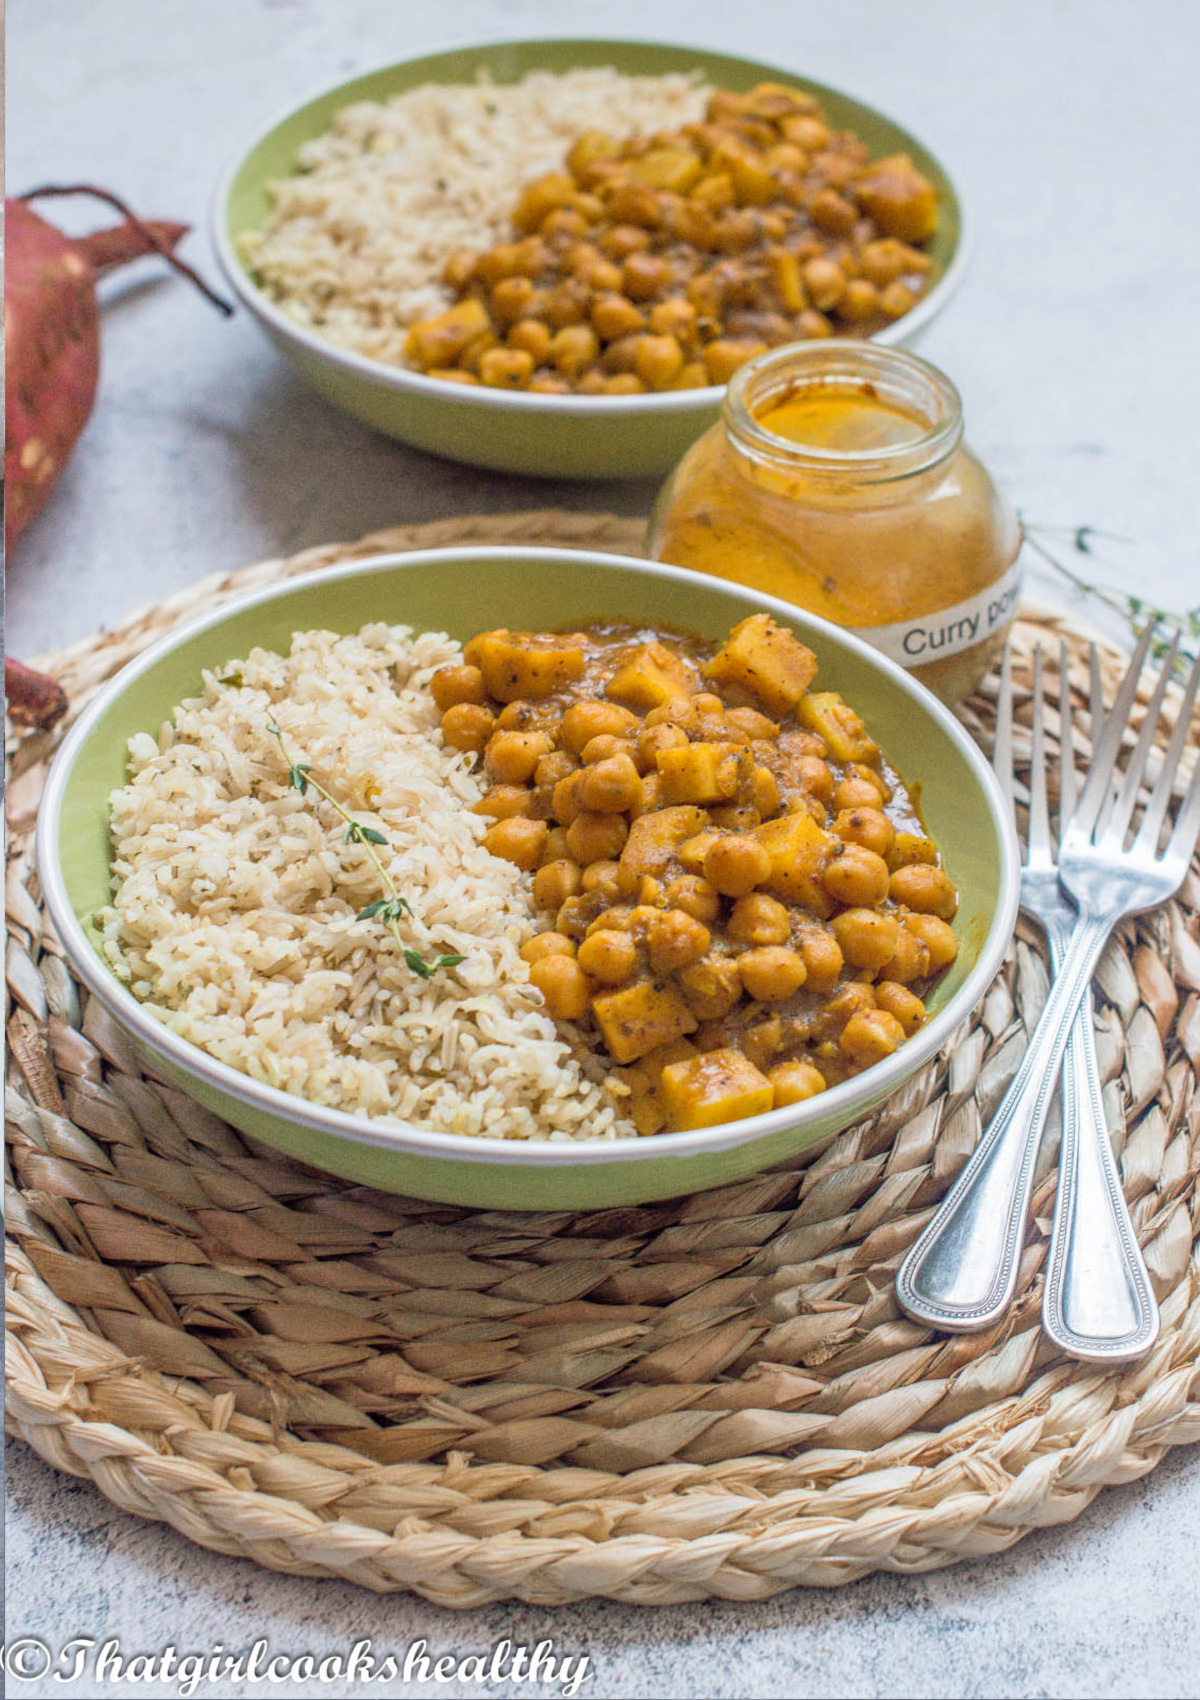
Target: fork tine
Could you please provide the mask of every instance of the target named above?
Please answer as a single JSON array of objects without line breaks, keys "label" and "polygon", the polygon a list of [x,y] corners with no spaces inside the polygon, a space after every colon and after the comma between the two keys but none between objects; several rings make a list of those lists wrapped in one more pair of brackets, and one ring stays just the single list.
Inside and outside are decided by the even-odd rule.
[{"label": "fork tine", "polygon": [[1060,762],[1059,828],[1060,836],[1064,824],[1070,819],[1074,809],[1077,789],[1075,763],[1075,739],[1068,649],[1065,638],[1060,640],[1059,669]]},{"label": "fork tine", "polygon": [[1080,831],[1090,835],[1103,805],[1109,797],[1122,736],[1126,726],[1152,636],[1152,627],[1148,625],[1144,630],[1126,671],[1116,699],[1105,721],[1098,740],[1093,736],[1093,755],[1088,777],[1077,805],[1073,825]]},{"label": "fork tine", "polygon": [[[1168,806],[1181,754],[1190,730],[1194,704],[1200,684],[1200,655],[1195,660],[1186,682],[1177,720],[1162,760],[1162,765],[1150,798],[1135,843],[1152,854],[1156,852],[1159,834]],[[1179,819],[1187,812],[1182,809]]]},{"label": "fork tine", "polygon": [[997,698],[995,731],[993,753],[993,770],[1004,794],[1010,812],[1015,812],[1014,775],[1012,733],[1012,677],[1010,648],[1006,645],[1003,653],[1000,674],[1000,683]]},{"label": "fork tine", "polygon": [[1105,718],[1105,708],[1099,651],[1096,643],[1092,641],[1089,645],[1089,689],[1090,737],[1094,749],[1100,738]]},{"label": "fork tine", "polygon": [[1050,843],[1045,752],[1045,712],[1042,646],[1040,642],[1035,646],[1033,688],[1031,758],[1029,781],[1029,812],[1028,841],[1031,854],[1039,849],[1050,853]]},{"label": "fork tine", "polygon": [[1200,837],[1200,760],[1195,767],[1167,846],[1167,854],[1183,861],[1185,868],[1195,851]]},{"label": "fork tine", "polygon": [[1168,681],[1173,671],[1179,640],[1177,631],[1166,655],[1144,716],[1138,737],[1128,763],[1119,794],[1103,833],[1104,840],[1119,849],[1123,847],[1124,841],[1145,774],[1150,751],[1153,746]]}]

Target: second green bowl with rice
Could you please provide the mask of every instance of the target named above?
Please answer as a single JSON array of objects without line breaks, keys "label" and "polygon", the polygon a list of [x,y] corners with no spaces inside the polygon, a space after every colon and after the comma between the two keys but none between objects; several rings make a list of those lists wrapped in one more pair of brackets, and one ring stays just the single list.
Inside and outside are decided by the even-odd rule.
[{"label": "second green bowl with rice", "polygon": [[[307,576],[237,601],[163,639],[106,685],[82,714],[57,756],[44,795],[38,830],[39,869],[52,921],[73,967],[124,1029],[151,1066],[227,1121],[291,1156],[356,1182],[449,1204],[530,1210],[636,1203],[721,1185],[796,1155],[867,1115],[938,1053],[982,996],[1003,958],[1015,923],[1019,864],[1012,821],[984,759],[952,716],[906,674],[847,633],[779,602],[709,578],[614,556],[545,549],[477,548],[375,558]],[[924,816],[960,892],[958,959],[933,992],[928,1023],[891,1057],[802,1104],[700,1130],[594,1141],[476,1138],[328,1109],[252,1079],[169,1030],[121,983],[104,958],[94,916],[111,898],[110,796],[126,782],[129,739],[157,729],[199,686],[202,669],[217,668],[257,646],[285,651],[297,631],[354,632],[371,620],[467,639],[485,625],[551,630],[598,618],[675,625],[717,639],[747,615],[765,610],[793,629],[817,653],[823,683],[856,704],[920,793]]]},{"label": "second green bowl with rice", "polygon": [[896,122],[849,96],[777,66],[677,45],[609,40],[549,40],[489,44],[435,54],[383,68],[336,85],[282,117],[258,137],[223,180],[214,202],[213,233],[219,259],[233,290],[278,348],[324,398],[388,435],[434,454],[462,462],[528,475],[584,479],[662,476],[719,414],[722,386],[627,396],[550,395],[455,384],[336,345],[283,310],[256,282],[245,252],[245,238],[264,229],[270,206],[270,184],[295,173],[301,148],[327,132],[338,112],[356,102],[379,101],[426,84],[465,85],[484,72],[497,84],[513,84],[534,70],[561,74],[584,67],[610,67],[626,77],[697,72],[712,85],[740,93],[762,81],[782,82],[816,96],[834,126],[855,131],[870,147],[872,157],[905,152],[937,189],[940,225],[928,249],[938,280],[913,308],[875,336],[882,343],[914,346],[961,281],[966,256],[963,211],[954,185],[938,158]]}]

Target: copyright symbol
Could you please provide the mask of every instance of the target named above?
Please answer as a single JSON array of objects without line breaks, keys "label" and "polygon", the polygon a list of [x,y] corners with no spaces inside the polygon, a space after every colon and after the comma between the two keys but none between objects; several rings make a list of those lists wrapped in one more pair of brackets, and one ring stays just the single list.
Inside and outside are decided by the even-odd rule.
[{"label": "copyright symbol", "polygon": [[7,1644],[4,1655],[4,1669],[7,1675],[19,1681],[35,1681],[46,1673],[51,1663],[51,1653],[46,1643],[34,1637],[23,1637]]}]

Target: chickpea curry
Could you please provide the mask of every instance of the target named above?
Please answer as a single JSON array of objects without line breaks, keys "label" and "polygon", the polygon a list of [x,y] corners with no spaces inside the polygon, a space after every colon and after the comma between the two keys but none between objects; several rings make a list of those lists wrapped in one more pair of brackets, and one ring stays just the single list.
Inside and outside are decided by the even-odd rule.
[{"label": "chickpea curry", "polygon": [[938,227],[937,193],[906,154],[871,161],[867,144],[851,131],[835,131],[812,95],[765,82],[743,94],[719,90],[710,97],[703,122],[621,141],[597,131],[584,131],[569,150],[563,170],[542,176],[522,189],[513,213],[513,239],[482,253],[463,250],[449,260],[443,280],[459,299],[446,312],[412,327],[406,351],[415,368],[448,381],[553,394],[626,395],[724,384],[741,364],[772,345],[833,335],[867,336],[907,313],[930,286],[933,265],[925,249]]},{"label": "chickpea curry", "polygon": [[475,809],[489,819],[484,845],[529,873],[543,926],[521,949],[548,1012],[613,1061],[610,1086],[642,1135],[727,1122],[806,1099],[894,1052],[925,1021],[924,995],[956,955],[956,892],[908,794],[855,711],[835,692],[815,689],[817,659],[793,634],[762,613],[738,624],[722,647],[662,629],[597,624],[573,633],[486,631],[466,644],[462,665],[442,669],[430,680],[446,743],[479,759],[490,788]]}]

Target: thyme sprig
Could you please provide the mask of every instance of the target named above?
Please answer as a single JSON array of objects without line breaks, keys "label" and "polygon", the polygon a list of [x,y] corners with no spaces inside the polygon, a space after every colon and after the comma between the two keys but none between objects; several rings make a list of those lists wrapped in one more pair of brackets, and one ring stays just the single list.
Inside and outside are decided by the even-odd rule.
[{"label": "thyme sprig", "polygon": [[343,840],[346,844],[360,843],[373,863],[387,895],[369,904],[357,913],[357,920],[378,920],[388,926],[407,966],[423,979],[428,980],[440,969],[456,967],[466,959],[463,954],[444,952],[429,962],[416,950],[406,945],[399,931],[399,920],[405,915],[413,916],[414,912],[408,901],[398,890],[375,846],[387,846],[388,840],[383,833],[356,820],[322,782],[313,776],[312,764],[297,762],[287,747],[280,726],[269,721],[266,728],[276,739],[288,768],[288,782],[304,798],[310,787],[334,809],[346,824]]},{"label": "thyme sprig", "polygon": [[1107,608],[1118,616],[1139,636],[1148,623],[1154,632],[1151,650],[1156,659],[1165,655],[1177,637],[1180,641],[1180,652],[1175,661],[1175,670],[1183,676],[1200,643],[1200,605],[1180,612],[1159,607],[1139,596],[1095,583],[1076,572],[1042,541],[1043,536],[1066,535],[1077,554],[1091,555],[1096,538],[1126,543],[1128,539],[1085,525],[1074,527],[1057,527],[1033,524],[1022,517],[1024,537],[1029,546],[1041,559],[1087,598]]}]

